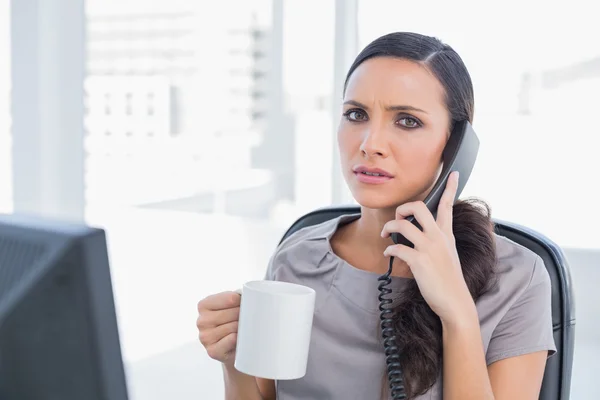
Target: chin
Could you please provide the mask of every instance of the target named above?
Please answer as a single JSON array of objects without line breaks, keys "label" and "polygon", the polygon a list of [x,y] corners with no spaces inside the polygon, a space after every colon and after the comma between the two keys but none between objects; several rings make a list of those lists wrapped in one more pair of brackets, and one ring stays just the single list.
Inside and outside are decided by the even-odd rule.
[{"label": "chin", "polygon": [[354,199],[363,207],[371,209],[396,209],[398,206],[407,202],[421,198],[419,194],[420,190],[415,190],[416,188],[406,186],[410,186],[394,180],[384,184],[365,184],[357,181],[354,175],[350,176],[345,176],[346,183]]},{"label": "chin", "polygon": [[404,202],[403,200],[391,195],[385,191],[379,190],[352,190],[352,194],[355,200],[363,207],[371,209],[395,209],[396,207]]}]

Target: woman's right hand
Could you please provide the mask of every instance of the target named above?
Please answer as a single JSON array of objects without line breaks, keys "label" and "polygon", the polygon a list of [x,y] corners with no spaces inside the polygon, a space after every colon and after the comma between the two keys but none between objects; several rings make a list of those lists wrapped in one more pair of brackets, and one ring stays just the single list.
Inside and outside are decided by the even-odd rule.
[{"label": "woman's right hand", "polygon": [[240,294],[229,291],[212,295],[205,298],[198,303],[198,314],[197,325],[199,332],[199,339],[210,357],[227,365],[231,365],[234,363],[238,326],[241,298]]},{"label": "woman's right hand", "polygon": [[197,325],[199,332],[199,337],[209,356],[214,359],[222,362],[225,366],[224,373],[226,392],[226,399],[257,399],[264,400],[276,398],[274,381],[261,379],[246,375],[238,371],[233,367],[235,356],[238,326],[241,299],[241,295],[235,292],[222,292],[205,298],[198,303],[198,314]]}]

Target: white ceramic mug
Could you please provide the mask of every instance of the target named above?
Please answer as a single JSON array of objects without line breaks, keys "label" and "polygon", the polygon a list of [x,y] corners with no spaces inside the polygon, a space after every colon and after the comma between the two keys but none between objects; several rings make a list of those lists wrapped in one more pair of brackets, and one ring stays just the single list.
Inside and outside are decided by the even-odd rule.
[{"label": "white ceramic mug", "polygon": [[315,291],[309,287],[290,283],[264,280],[248,282],[243,286],[239,321],[235,364],[235,368],[239,371],[252,376],[277,380],[297,379],[303,377],[306,372],[315,303]]}]

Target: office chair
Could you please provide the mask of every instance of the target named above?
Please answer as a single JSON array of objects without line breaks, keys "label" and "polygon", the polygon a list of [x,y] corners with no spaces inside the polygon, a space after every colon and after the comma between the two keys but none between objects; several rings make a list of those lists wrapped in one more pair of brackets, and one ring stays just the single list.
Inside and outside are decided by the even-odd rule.
[{"label": "office chair", "polygon": [[[533,251],[542,258],[550,276],[552,289],[552,311],[554,338],[557,349],[557,353],[548,360],[545,371],[539,400],[568,400],[570,396],[570,386],[572,371],[574,344],[575,311],[574,296],[568,263],[560,247],[543,235],[523,226],[506,221],[494,220],[496,233],[509,239]],[[345,214],[359,214],[361,209],[357,206],[338,206],[324,208],[313,211],[297,219],[283,236],[280,243],[293,233],[304,227],[318,224]]]}]

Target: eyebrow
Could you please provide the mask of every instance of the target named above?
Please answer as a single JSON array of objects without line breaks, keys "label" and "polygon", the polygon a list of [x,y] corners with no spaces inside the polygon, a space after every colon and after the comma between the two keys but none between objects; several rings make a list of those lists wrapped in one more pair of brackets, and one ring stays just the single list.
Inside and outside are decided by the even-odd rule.
[{"label": "eyebrow", "polygon": [[[386,107],[386,111],[412,111],[419,112],[427,114],[427,112],[421,109],[412,106],[406,105],[392,105],[394,106],[390,106]],[[357,101],[353,100],[349,100],[345,102],[344,101],[344,105],[353,105],[368,111],[369,107]]]}]

